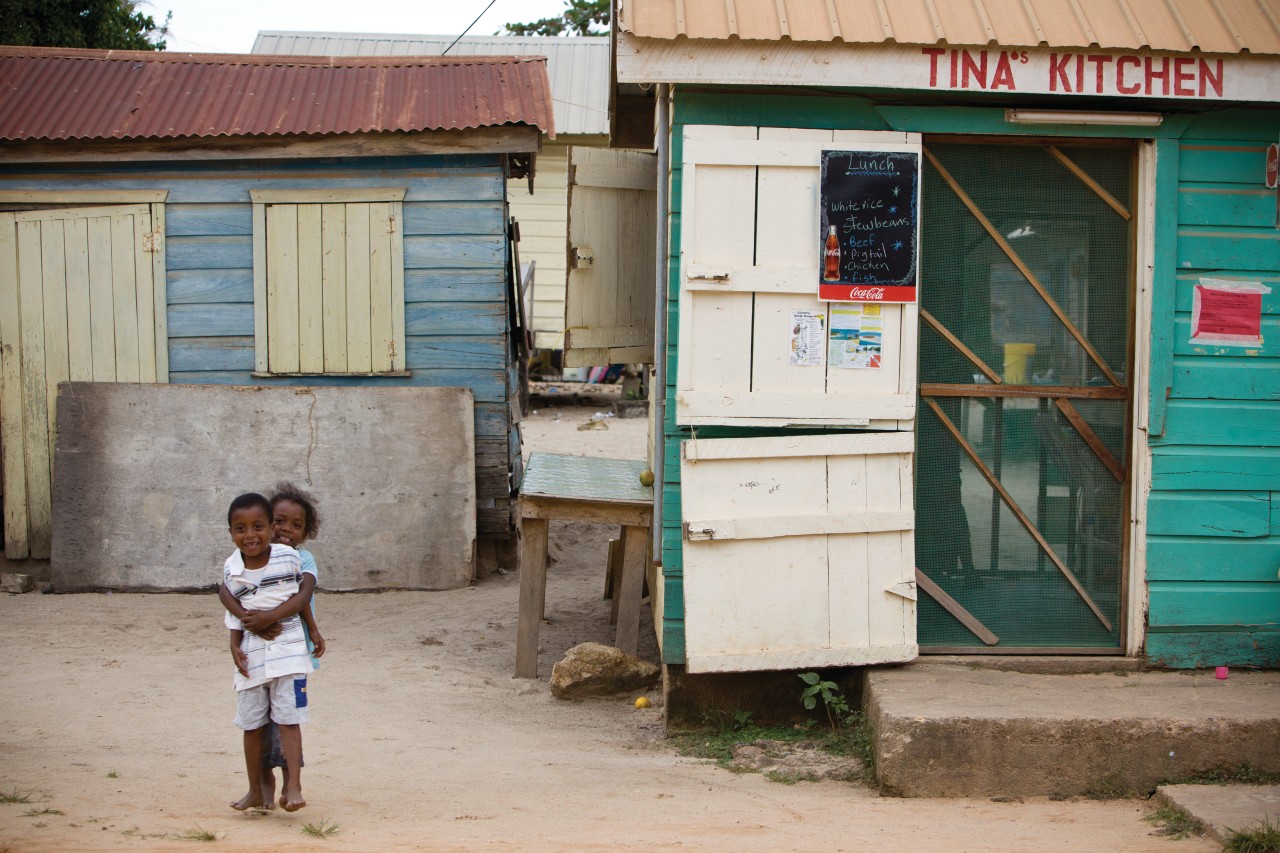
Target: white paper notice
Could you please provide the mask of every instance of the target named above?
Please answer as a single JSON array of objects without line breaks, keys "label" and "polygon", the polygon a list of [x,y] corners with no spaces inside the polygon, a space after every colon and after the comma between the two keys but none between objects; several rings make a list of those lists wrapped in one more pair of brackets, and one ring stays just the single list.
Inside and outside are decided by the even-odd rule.
[{"label": "white paper notice", "polygon": [[792,310],[791,315],[791,341],[789,357],[789,364],[800,366],[823,366],[823,351],[825,342],[826,320],[824,313],[805,310]]},{"label": "white paper notice", "polygon": [[883,330],[883,310],[881,304],[867,303],[848,303],[831,305],[831,330],[827,360],[832,368],[879,369],[881,365]]}]

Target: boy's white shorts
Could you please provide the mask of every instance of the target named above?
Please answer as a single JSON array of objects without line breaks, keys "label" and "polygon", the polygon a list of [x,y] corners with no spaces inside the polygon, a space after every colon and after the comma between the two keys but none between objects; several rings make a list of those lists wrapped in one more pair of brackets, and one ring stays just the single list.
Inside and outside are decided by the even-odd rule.
[{"label": "boy's white shorts", "polygon": [[237,713],[233,724],[246,731],[258,729],[272,721],[285,725],[302,724],[310,721],[307,696],[307,676],[303,674],[292,674],[277,677],[262,684],[237,692]]}]

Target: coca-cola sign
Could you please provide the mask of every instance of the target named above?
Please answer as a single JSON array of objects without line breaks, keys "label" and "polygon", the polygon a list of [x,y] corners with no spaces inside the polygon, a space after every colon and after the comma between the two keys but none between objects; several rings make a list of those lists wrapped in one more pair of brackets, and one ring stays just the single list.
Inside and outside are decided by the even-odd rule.
[{"label": "coca-cola sign", "polygon": [[820,251],[819,298],[830,301],[915,302],[918,276],[919,147],[905,144],[873,150],[825,150],[821,156],[820,199],[820,235],[816,235]]}]

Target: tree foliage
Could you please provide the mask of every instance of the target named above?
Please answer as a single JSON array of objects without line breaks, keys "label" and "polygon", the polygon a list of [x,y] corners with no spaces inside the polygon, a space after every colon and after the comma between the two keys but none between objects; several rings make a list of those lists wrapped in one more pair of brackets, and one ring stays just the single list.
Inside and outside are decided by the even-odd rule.
[{"label": "tree foliage", "polygon": [[169,15],[159,27],[152,16],[138,11],[139,0],[0,0],[0,43],[10,45],[50,47],[144,50],[164,50]]},{"label": "tree foliage", "polygon": [[[610,18],[610,0],[566,0],[566,11],[560,16],[524,23],[509,23],[504,26],[507,34],[521,36],[598,35],[606,34]],[[605,26],[605,30],[594,30],[593,25]]]}]

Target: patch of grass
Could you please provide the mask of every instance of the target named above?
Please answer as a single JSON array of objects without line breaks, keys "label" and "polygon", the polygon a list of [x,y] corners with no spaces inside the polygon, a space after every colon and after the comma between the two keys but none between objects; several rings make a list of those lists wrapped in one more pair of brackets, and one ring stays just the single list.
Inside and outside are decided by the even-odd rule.
[{"label": "patch of grass", "polygon": [[1168,836],[1179,840],[1184,839],[1191,835],[1202,835],[1206,831],[1203,822],[1193,816],[1184,809],[1172,804],[1166,803],[1159,806],[1147,814],[1143,819],[1157,826],[1156,832],[1161,835]]},{"label": "patch of grass", "polygon": [[15,787],[7,791],[0,791],[0,803],[14,803],[25,804],[31,802],[31,796],[30,792],[21,792]]},{"label": "patch of grass", "polygon": [[326,838],[338,834],[341,830],[341,823],[326,818],[323,818],[317,822],[304,824],[302,827],[302,833],[319,838]]},{"label": "patch of grass", "polygon": [[[671,741],[681,755],[714,760],[719,767],[740,773],[752,771],[730,765],[734,758],[734,748],[743,744],[751,744],[761,741],[776,741],[786,744],[805,741],[832,755],[858,757],[863,764],[864,772],[844,781],[871,781],[874,777],[873,735],[869,723],[859,713],[849,716],[849,723],[834,730],[811,726],[762,726],[749,724],[738,727],[729,726],[715,730],[706,730],[673,735]],[[772,780],[792,784],[806,777],[783,771],[772,771],[765,775]],[[795,776],[789,779],[777,778],[783,776]]]},{"label": "patch of grass", "polygon": [[115,771],[111,771],[106,774],[107,778],[114,779],[119,777],[119,773]]},{"label": "patch of grass", "polygon": [[218,840],[219,836],[216,832],[204,830],[197,825],[193,830],[189,830],[185,832],[176,834],[173,837],[179,840],[198,841],[202,841],[209,842]]},{"label": "patch of grass", "polygon": [[1259,770],[1246,763],[1235,767],[1222,767],[1205,770],[1187,777],[1163,780],[1161,784],[1227,784],[1231,783],[1252,784],[1280,784],[1280,773]]},{"label": "patch of grass", "polygon": [[21,815],[24,817],[34,817],[50,815],[63,815],[64,813],[59,810],[51,808],[44,808],[40,809],[31,809]]},{"label": "patch of grass", "polygon": [[771,770],[765,773],[765,777],[772,782],[788,785],[793,785],[801,781],[818,781],[819,777],[816,774],[783,770]]},{"label": "patch of grass", "polygon": [[1108,800],[1123,799],[1133,797],[1134,793],[1117,773],[1112,773],[1095,781],[1085,790],[1084,795],[1090,799],[1099,800]]},{"label": "patch of grass", "polygon": [[1256,822],[1253,826],[1243,829],[1227,829],[1230,834],[1224,847],[1224,853],[1280,853],[1280,829],[1268,819]]},{"label": "patch of grass", "polygon": [[715,760],[723,768],[733,759],[733,748],[738,745],[763,740],[790,742],[814,739],[814,734],[806,729],[798,729],[786,726],[763,726],[749,725],[741,728],[716,731],[703,731],[674,735],[672,739],[681,755]]}]

